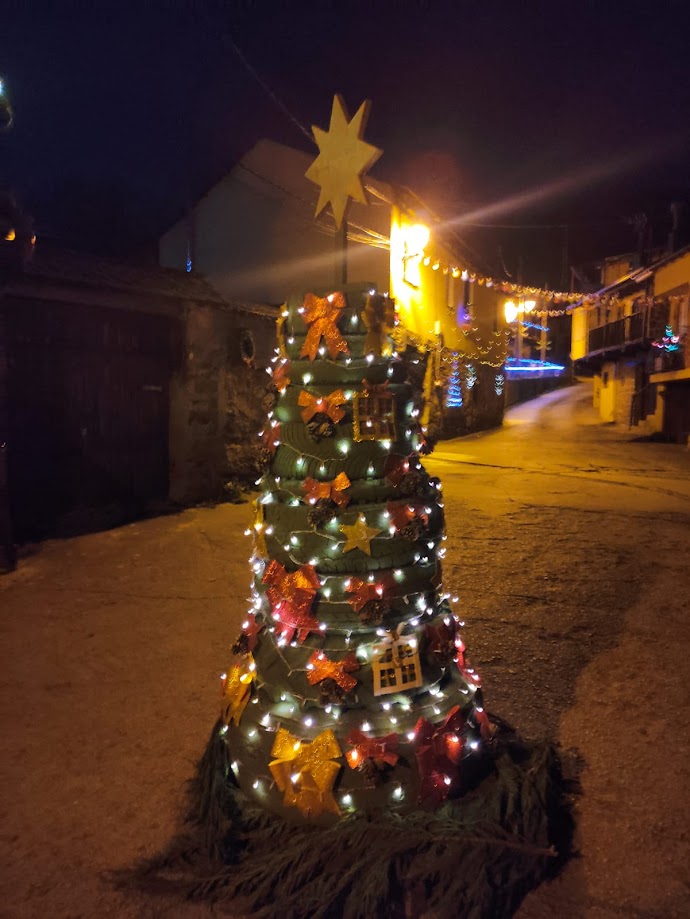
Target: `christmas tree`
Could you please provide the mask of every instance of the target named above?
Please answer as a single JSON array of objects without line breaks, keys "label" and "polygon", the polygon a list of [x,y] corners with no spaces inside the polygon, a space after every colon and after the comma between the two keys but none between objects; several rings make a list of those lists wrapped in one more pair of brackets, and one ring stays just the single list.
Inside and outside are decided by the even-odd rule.
[{"label": "christmas tree", "polygon": [[[224,676],[223,731],[237,782],[245,794],[291,819],[345,816],[353,811],[378,812],[384,807],[403,812],[421,805],[436,805],[463,789],[463,766],[491,732],[479,689],[479,678],[467,661],[458,618],[442,585],[444,522],[441,483],[427,474],[419,458],[426,444],[422,427],[421,356],[412,348],[401,354],[394,346],[397,320],[394,302],[365,284],[291,296],[281,312],[273,380],[278,398],[263,435],[268,465],[255,506],[252,606],[234,650],[241,656]],[[308,172],[322,187],[318,210],[330,202],[338,224],[343,220],[348,195],[358,196],[359,175],[379,152],[361,139],[366,110],[364,105],[350,123],[337,96],[329,134],[314,132],[322,152]],[[337,161],[337,175],[328,169]]]}]

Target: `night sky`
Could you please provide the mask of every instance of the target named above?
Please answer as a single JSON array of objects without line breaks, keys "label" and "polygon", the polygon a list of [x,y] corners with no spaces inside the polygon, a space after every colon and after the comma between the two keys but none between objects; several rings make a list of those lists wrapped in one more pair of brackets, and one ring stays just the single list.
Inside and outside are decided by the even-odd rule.
[{"label": "night sky", "polygon": [[0,72],[7,84],[15,111],[15,127],[0,139],[0,185],[13,187],[35,216],[40,236],[115,254],[154,255],[153,240],[263,135],[314,152],[308,139],[243,64],[236,47],[300,125],[327,127],[333,92],[342,92],[352,114],[364,97],[374,102],[366,138],[385,150],[372,174],[413,187],[446,217],[459,219],[458,229],[482,255],[485,269],[515,272],[521,255],[524,282],[561,284],[565,232],[561,228],[502,230],[503,225],[569,224],[567,260],[571,264],[636,247],[636,236],[628,221],[638,211],[646,212],[657,243],[664,243],[670,227],[669,202],[690,201],[690,67],[688,63],[688,14],[685,0],[637,4],[613,0],[558,2],[339,2],[292,0],[268,2],[54,2],[4,0],[0,14]]}]

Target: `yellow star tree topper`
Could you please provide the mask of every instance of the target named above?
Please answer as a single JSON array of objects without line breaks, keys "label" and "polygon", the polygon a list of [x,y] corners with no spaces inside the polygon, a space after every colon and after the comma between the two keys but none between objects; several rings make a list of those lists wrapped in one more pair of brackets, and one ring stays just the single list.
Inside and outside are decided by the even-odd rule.
[{"label": "yellow star tree topper", "polygon": [[361,178],[380,156],[382,151],[362,139],[371,103],[364,101],[350,122],[341,95],[334,95],[329,132],[312,125],[313,136],[320,152],[306,173],[306,177],[321,187],[315,214],[317,217],[330,201],[337,229],[341,226],[350,197],[366,205],[367,201]]}]

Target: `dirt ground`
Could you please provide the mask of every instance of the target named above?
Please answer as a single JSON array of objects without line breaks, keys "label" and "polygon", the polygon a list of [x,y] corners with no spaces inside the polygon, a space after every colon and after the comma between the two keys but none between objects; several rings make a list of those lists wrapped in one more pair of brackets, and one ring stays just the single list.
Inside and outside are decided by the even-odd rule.
[{"label": "dirt ground", "polygon": [[[487,705],[530,737],[549,736],[561,743],[571,761],[581,762],[583,793],[576,808],[579,856],[570,861],[560,876],[527,896],[518,918],[671,919],[690,916],[688,669],[690,629],[690,451],[676,446],[634,442],[627,433],[597,424],[582,387],[544,397],[510,412],[503,430],[443,443],[428,467],[443,478],[449,538],[445,578],[465,605],[465,639],[483,675]],[[248,504],[190,510],[75,539],[45,542],[23,558],[17,571],[0,578],[2,756],[0,914],[4,919],[122,917],[193,919],[229,913],[209,906],[115,888],[110,873],[160,850],[175,830],[184,789],[216,715],[219,674],[243,616],[248,585]]]}]

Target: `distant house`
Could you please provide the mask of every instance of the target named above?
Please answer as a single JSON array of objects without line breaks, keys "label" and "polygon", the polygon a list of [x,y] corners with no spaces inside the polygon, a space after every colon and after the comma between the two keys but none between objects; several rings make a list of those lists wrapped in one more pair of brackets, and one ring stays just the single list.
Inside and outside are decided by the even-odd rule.
[{"label": "distant house", "polygon": [[259,367],[270,359],[276,309],[246,302],[228,301],[201,277],[154,266],[143,267],[50,248],[38,241],[33,259],[0,271],[0,441],[6,442],[0,496],[18,539],[116,524],[166,502],[189,503],[222,495],[224,482],[239,469],[251,474],[252,448],[266,412],[260,401],[268,377]]},{"label": "distant house", "polygon": [[[454,232],[445,227],[409,190],[366,177],[369,206],[352,202],[348,217],[348,282],[367,282],[395,298],[402,323],[417,343],[433,352],[427,393],[443,408],[441,425],[449,434],[501,423],[504,391],[497,384],[503,357],[505,319],[497,291],[476,281],[472,258]],[[324,289],[339,282],[341,255],[335,248],[335,228],[330,212],[313,219],[319,189],[304,176],[314,157],[265,138],[257,143],[193,208],[163,235],[159,242],[160,262],[164,266],[201,272],[224,296],[280,304],[293,290]]]},{"label": "distant house", "polygon": [[606,260],[602,277],[603,286],[597,291],[592,302],[576,308],[573,315],[571,356],[577,371],[592,374],[594,378],[594,402],[603,420],[637,428],[641,433],[662,435],[677,442],[686,442],[690,433],[690,344],[688,337],[690,326],[690,245],[660,257],[643,267],[632,258],[622,257]]}]

